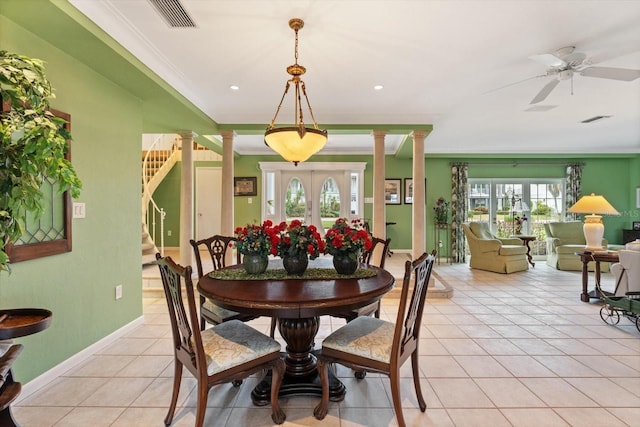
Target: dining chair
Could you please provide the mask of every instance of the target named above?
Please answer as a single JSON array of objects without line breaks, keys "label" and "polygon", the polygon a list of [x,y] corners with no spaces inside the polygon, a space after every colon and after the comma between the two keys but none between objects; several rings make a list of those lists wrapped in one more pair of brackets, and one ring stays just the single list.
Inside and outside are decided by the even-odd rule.
[{"label": "dining chair", "polygon": [[[390,238],[384,240],[380,238],[372,237],[372,245],[370,250],[363,252],[360,257],[360,262],[367,265],[374,265],[383,269],[389,252]],[[378,319],[380,316],[380,301],[376,302],[350,311],[346,313],[335,314],[334,317],[343,318],[348,322],[360,316],[368,316],[373,315]],[[371,263],[376,247],[381,247],[380,259],[378,263]]]},{"label": "dining chair", "polygon": [[368,316],[361,316],[341,327],[324,339],[321,350],[316,354],[318,361],[317,365],[322,385],[322,397],[320,403],[314,408],[314,416],[321,421],[327,414],[329,398],[329,365],[339,363],[357,371],[362,370],[384,374],[390,378],[392,399],[397,420],[400,427],[405,427],[400,392],[400,368],[410,356],[411,360],[414,386],[420,409],[424,413],[426,405],[421,391],[418,348],[422,317],[427,290],[436,254],[435,250],[429,254],[425,253],[415,261],[406,261],[403,282],[396,321],[395,323]]},{"label": "dining chair", "polygon": [[[155,261],[159,267],[168,307],[173,339],[174,357],[174,371],[173,392],[168,412],[164,422],[167,427],[172,423],[178,399],[183,369],[185,366],[197,381],[196,427],[203,425],[209,391],[215,385],[239,380],[257,372],[270,369],[272,373],[270,396],[273,422],[281,425],[287,417],[279,404],[278,395],[285,368],[284,362],[280,356],[281,345],[276,341],[238,320],[230,320],[203,331],[200,330],[192,280],[192,270],[190,266],[184,267],[177,264],[169,257],[163,257],[157,252]],[[188,301],[185,308],[184,297]]]},{"label": "dining chair", "polygon": [[[216,271],[226,266],[227,251],[236,239],[228,236],[215,235],[210,237],[196,241],[191,238],[190,243],[193,248],[195,257],[198,276],[199,279],[205,275],[200,249],[206,249],[211,257],[212,267],[212,271]],[[248,315],[229,310],[223,308],[201,295],[200,296],[200,329],[203,331],[207,322],[213,325],[220,324],[232,320],[239,320],[244,322],[255,319],[257,316]],[[236,257],[236,264],[242,262],[239,251]]]}]

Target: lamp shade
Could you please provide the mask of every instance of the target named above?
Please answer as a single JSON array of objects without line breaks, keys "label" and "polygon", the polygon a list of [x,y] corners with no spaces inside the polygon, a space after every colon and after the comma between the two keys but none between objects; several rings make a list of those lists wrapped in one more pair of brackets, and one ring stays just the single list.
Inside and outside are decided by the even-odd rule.
[{"label": "lamp shade", "polygon": [[597,195],[593,194],[584,196],[575,203],[568,211],[569,213],[586,214],[583,229],[585,237],[587,250],[603,250],[602,243],[604,233],[604,226],[601,221],[601,215],[619,215],[619,213],[602,195]]},{"label": "lamp shade", "polygon": [[286,160],[295,163],[303,162],[323,148],[327,141],[327,134],[326,130],[315,129],[311,128],[304,128],[302,135],[300,127],[282,127],[267,130],[265,134],[265,144],[282,156]]},{"label": "lamp shade", "polygon": [[568,211],[569,213],[586,214],[613,215],[620,215],[618,211],[602,196],[591,193],[592,194],[581,197]]}]

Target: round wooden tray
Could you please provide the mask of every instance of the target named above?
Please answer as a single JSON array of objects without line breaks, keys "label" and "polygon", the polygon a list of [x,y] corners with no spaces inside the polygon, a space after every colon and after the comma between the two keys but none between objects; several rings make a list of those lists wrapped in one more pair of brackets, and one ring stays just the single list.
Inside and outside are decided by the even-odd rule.
[{"label": "round wooden tray", "polygon": [[32,308],[21,308],[19,309],[12,309],[0,310],[0,319],[4,319],[0,323],[0,340],[11,339],[33,334],[41,331],[49,327],[52,317],[52,312],[46,309]]}]

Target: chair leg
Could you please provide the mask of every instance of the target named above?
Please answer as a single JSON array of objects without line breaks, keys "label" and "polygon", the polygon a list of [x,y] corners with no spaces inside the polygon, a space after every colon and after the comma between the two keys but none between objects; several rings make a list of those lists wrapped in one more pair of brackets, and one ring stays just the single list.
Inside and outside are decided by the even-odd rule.
[{"label": "chair leg", "polygon": [[203,427],[204,423],[204,418],[206,411],[207,407],[208,393],[209,390],[208,385],[200,381],[197,386],[198,391],[195,423],[195,427]]},{"label": "chair leg", "polygon": [[322,395],[320,403],[315,407],[314,412],[314,417],[319,420],[324,419],[328,411],[329,392],[328,369],[328,363],[324,359],[318,358],[317,364],[317,368],[319,375],[321,383],[322,389]]},{"label": "chair leg", "polygon": [[164,422],[166,426],[169,426],[172,422],[176,407],[181,381],[183,365],[177,358],[174,361],[174,376],[172,396],[168,412],[165,418]]},{"label": "chair leg", "polygon": [[401,398],[400,391],[400,383],[399,372],[392,372],[390,376],[391,390],[392,398],[394,409],[398,423],[399,427],[404,427],[406,426],[403,415],[402,410]]},{"label": "chair leg", "polygon": [[414,386],[419,405],[421,412],[425,412],[426,408],[426,404],[422,392],[420,382],[420,373],[418,363],[419,358],[417,351],[414,351],[411,356],[411,359],[413,375]]},{"label": "chair leg", "polygon": [[283,379],[285,368],[284,360],[280,359],[277,359],[272,368],[272,378],[270,399],[272,408],[272,420],[277,424],[283,424],[286,418],[286,415],[279,405],[279,391]]},{"label": "chair leg", "polygon": [[277,324],[277,318],[273,317],[271,318],[270,333],[270,337],[273,338],[274,338],[275,331]]}]

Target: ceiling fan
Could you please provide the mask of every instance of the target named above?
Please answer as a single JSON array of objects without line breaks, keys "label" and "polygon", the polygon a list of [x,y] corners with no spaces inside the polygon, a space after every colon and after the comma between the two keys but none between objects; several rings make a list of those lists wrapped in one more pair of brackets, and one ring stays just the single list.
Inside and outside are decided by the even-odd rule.
[{"label": "ceiling fan", "polygon": [[548,53],[535,55],[528,57],[547,66],[546,74],[537,77],[553,76],[555,78],[546,84],[531,101],[530,104],[535,104],[543,101],[562,80],[570,79],[573,83],[573,75],[577,73],[583,76],[618,80],[625,81],[630,81],[640,78],[640,70],[610,67],[592,66],[591,62],[584,53],[575,51],[575,46],[570,46],[559,49],[554,54]]}]

